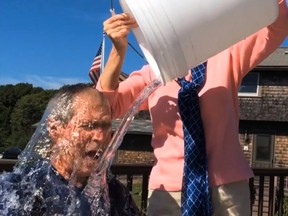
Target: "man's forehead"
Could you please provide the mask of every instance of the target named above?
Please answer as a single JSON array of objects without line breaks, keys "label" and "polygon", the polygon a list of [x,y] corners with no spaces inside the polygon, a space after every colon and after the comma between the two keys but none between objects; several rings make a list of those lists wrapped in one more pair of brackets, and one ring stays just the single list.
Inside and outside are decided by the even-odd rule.
[{"label": "man's forehead", "polygon": [[77,105],[72,108],[74,108],[73,117],[74,121],[81,122],[89,121],[92,122],[107,121],[111,121],[111,113],[110,108],[108,108],[104,106],[91,103],[79,103],[79,105],[75,104]]},{"label": "man's forehead", "polygon": [[72,108],[73,110],[73,117],[75,121],[79,121],[82,119],[92,120],[94,121],[102,119],[106,121],[111,121],[111,111],[109,102],[104,97],[99,94],[99,92],[95,94],[95,89],[91,89],[93,90],[86,91],[79,93],[74,97],[73,102]]}]

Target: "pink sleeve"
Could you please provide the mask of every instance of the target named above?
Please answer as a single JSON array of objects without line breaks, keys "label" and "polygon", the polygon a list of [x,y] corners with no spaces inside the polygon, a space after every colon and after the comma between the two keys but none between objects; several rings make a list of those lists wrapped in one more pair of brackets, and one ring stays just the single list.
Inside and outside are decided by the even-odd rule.
[{"label": "pink sleeve", "polygon": [[288,34],[288,9],[286,5],[285,0],[279,0],[279,15],[276,21],[272,24],[262,29],[256,33],[248,37],[244,40],[229,48],[232,61],[233,72],[238,72],[236,75],[240,80],[252,69],[260,63],[279,47],[284,40]]},{"label": "pink sleeve", "polygon": [[[132,103],[136,100],[139,94],[145,87],[147,85],[154,79],[154,74],[151,70],[150,66],[146,65],[147,66],[143,66],[141,70],[132,72],[128,78],[124,81],[120,83],[118,88],[113,91],[106,91],[102,89],[101,84],[99,81],[96,88],[104,93],[108,99],[111,105],[113,119],[121,117],[123,117],[130,107]],[[148,109],[148,104],[146,100],[142,105],[140,109]]]}]

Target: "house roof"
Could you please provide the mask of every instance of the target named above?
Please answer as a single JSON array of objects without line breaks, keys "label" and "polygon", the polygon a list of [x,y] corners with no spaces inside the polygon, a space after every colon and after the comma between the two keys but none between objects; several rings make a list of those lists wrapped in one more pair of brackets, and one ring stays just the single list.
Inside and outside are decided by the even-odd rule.
[{"label": "house roof", "polygon": [[270,55],[263,61],[257,66],[261,67],[265,67],[265,66],[269,67],[288,66],[288,47],[279,47]]}]

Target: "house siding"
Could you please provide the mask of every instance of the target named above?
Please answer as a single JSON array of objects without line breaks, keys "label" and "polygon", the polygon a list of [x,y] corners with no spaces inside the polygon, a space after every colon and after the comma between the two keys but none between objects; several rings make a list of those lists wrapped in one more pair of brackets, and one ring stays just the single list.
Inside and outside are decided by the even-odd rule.
[{"label": "house siding", "polygon": [[288,121],[288,71],[275,72],[271,71],[267,72],[262,72],[255,70],[255,72],[259,72],[260,76],[259,86],[260,85],[259,92],[260,90],[259,97],[239,97],[240,113],[240,120],[271,121]]},{"label": "house siding", "polygon": [[[255,142],[253,135],[262,134],[268,134],[273,136],[272,165],[274,167],[288,167],[288,71],[278,69],[276,72],[273,68],[262,70],[256,68],[254,71],[259,73],[259,96],[255,97],[239,97],[240,115],[240,122],[239,131],[240,129],[239,139],[245,155],[251,166],[253,166],[253,160],[254,154],[253,154]],[[247,136],[249,137],[248,142],[247,141]],[[246,121],[249,123],[242,123]]]},{"label": "house siding", "polygon": [[275,159],[274,167],[288,167],[288,136],[276,136],[275,141],[275,146],[274,161]]}]

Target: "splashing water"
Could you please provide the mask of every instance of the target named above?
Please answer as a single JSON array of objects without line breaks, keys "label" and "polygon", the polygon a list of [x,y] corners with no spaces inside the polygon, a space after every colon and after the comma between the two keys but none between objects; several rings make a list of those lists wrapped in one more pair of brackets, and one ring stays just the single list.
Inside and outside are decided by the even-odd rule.
[{"label": "splashing water", "polygon": [[[76,178],[76,173],[81,164],[81,160],[74,159],[73,164],[73,171],[69,180],[65,179],[50,162],[57,160],[66,154],[71,156],[71,152],[66,149],[73,148],[74,142],[63,142],[56,148],[52,149],[53,141],[49,132],[49,119],[68,114],[72,104],[72,100],[66,99],[70,96],[63,94],[56,99],[52,98],[49,103],[36,130],[25,148],[19,157],[18,161],[14,167],[13,172],[5,172],[0,175],[0,216],[12,215],[23,216],[38,215],[79,216],[83,215],[88,216],[108,216],[110,211],[109,189],[107,183],[112,178],[109,172],[109,168],[128,128],[143,101],[161,84],[160,80],[156,79],[144,89],[125,115],[119,127],[113,136],[107,148],[104,152],[90,176],[84,189],[75,186]],[[60,119],[59,122],[64,121]]]},{"label": "splashing water", "polygon": [[84,192],[92,206],[92,214],[98,216],[108,216],[109,208],[109,197],[107,193],[106,177],[107,171],[110,167],[113,160],[116,152],[123,140],[124,135],[127,131],[130,124],[133,120],[136,113],[138,112],[139,108],[144,101],[144,100],[148,98],[150,94],[156,90],[162,83],[160,79],[156,79],[143,89],[139,96],[131,106],[123,118],[120,125],[114,134],[111,140],[100,161],[97,165],[94,171],[91,175],[85,188],[84,187]]},{"label": "splashing water", "polygon": [[[68,95],[63,94],[56,99],[52,97],[33,135],[25,148],[19,157],[18,161],[14,167],[13,172],[5,172],[0,175],[0,216],[13,215],[21,216],[40,215],[68,215],[91,215],[90,210],[90,204],[83,194],[81,189],[77,188],[59,174],[51,164],[52,160],[57,158],[55,152],[60,151],[60,148],[69,148],[74,144],[65,145],[61,146],[57,149],[51,150],[52,144],[52,140],[49,134],[48,121],[51,117],[61,115],[65,116],[72,105],[71,99],[67,99]],[[75,161],[75,167],[80,165]],[[73,181],[72,177],[71,182]]]},{"label": "splashing water", "polygon": [[73,190],[70,187],[67,183],[51,166],[49,160],[44,160],[40,161],[36,161],[34,167],[27,167],[24,169],[15,168],[13,173],[5,173],[0,176],[0,178],[2,189],[2,193],[0,199],[0,208],[2,211],[1,215],[26,215],[43,215],[47,216],[52,215],[91,215],[88,201],[85,197],[81,195],[81,191],[77,189]]}]

